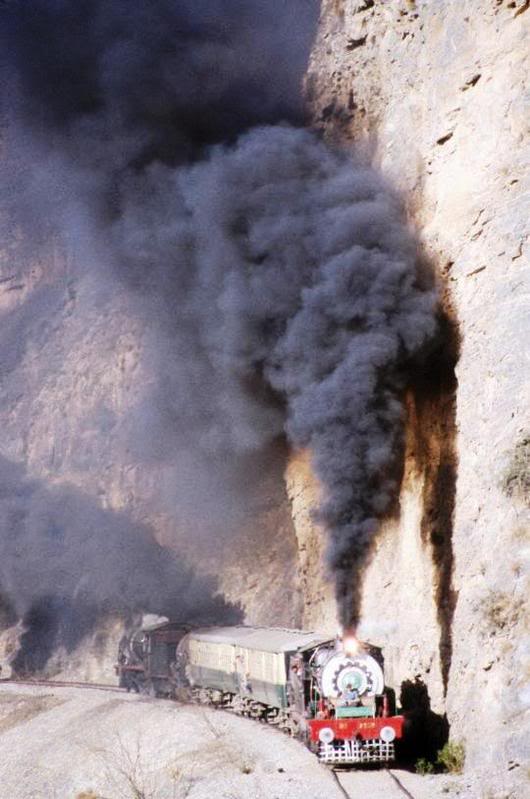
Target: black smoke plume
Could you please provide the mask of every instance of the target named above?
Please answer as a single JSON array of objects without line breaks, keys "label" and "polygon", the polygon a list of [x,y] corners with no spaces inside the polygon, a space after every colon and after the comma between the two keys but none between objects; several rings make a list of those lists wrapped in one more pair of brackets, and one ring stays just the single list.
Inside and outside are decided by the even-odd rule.
[{"label": "black smoke plume", "polygon": [[[74,248],[91,243],[93,272],[99,282],[131,292],[139,314],[150,322],[150,353],[160,375],[123,429],[124,438],[146,456],[178,463],[173,493],[184,505],[206,476],[232,490],[231,480],[286,434],[295,446],[309,446],[326,497],[318,515],[330,533],[329,560],[336,582],[341,622],[349,625],[358,619],[358,579],[377,526],[395,498],[397,465],[402,452],[403,402],[408,370],[426,350],[435,333],[435,291],[418,269],[417,247],[391,191],[372,169],[350,160],[304,129],[300,85],[316,18],[316,3],[299,0],[222,0],[140,3],[52,0],[10,3],[5,17],[8,40],[12,148],[39,158],[40,167],[13,199],[13,214],[42,222],[42,207],[51,226],[67,219],[65,234]],[[194,497],[185,513],[201,513]]]},{"label": "black smoke plume", "polygon": [[[335,577],[342,623],[356,622],[359,583],[352,576],[363,567],[379,522],[395,500],[404,418],[402,398],[408,371],[416,365],[435,333],[435,296],[418,274],[416,244],[403,222],[399,204],[376,173],[332,151],[308,131],[278,126],[256,129],[240,138],[235,146],[215,149],[207,159],[176,172],[159,166],[129,188],[122,218],[112,226],[114,249],[135,272],[149,271],[154,263],[163,264],[163,275],[154,282],[163,283],[168,273],[178,287],[179,311],[185,322],[174,327],[179,350],[193,355],[178,366],[178,385],[189,384],[201,369],[199,385],[210,385],[214,391],[192,399],[185,391],[175,407],[196,441],[213,450],[240,451],[266,443],[285,429],[293,445],[309,448],[326,497],[318,515],[330,533],[329,560]],[[157,221],[171,218],[171,232]]]},{"label": "black smoke plume", "polygon": [[27,628],[14,666],[22,672],[41,670],[59,643],[70,651],[103,617],[139,613],[149,609],[154,613],[169,614],[176,620],[200,623],[216,621],[234,622],[242,620],[240,608],[225,602],[218,594],[216,580],[197,576],[169,550],[159,545],[142,525],[132,521],[127,513],[105,510],[73,486],[50,487],[43,481],[29,478],[21,466],[0,456],[0,586],[11,602],[9,610],[12,618],[24,618]]}]

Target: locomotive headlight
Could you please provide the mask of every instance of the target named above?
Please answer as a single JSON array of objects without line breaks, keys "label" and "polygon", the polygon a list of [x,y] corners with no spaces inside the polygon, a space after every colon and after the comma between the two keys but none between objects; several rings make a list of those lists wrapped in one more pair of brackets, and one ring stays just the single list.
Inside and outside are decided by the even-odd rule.
[{"label": "locomotive headlight", "polygon": [[329,727],[324,727],[319,730],[318,736],[320,741],[325,744],[330,744],[334,739],[334,734],[333,730]]},{"label": "locomotive headlight", "polygon": [[380,731],[380,738],[386,743],[390,743],[396,738],[396,733],[394,729],[390,726],[383,726]]},{"label": "locomotive headlight", "polygon": [[346,654],[351,657],[357,654],[359,650],[359,643],[357,639],[354,635],[345,635],[343,639],[343,648]]}]

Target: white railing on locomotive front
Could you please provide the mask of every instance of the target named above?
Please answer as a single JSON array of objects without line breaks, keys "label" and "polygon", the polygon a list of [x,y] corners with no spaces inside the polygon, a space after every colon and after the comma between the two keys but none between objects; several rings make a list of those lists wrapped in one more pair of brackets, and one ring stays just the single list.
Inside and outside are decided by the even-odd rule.
[{"label": "white railing on locomotive front", "polygon": [[357,763],[380,762],[392,760],[395,758],[395,750],[393,742],[387,743],[378,738],[376,739],[371,739],[360,742],[356,740],[344,741],[340,743],[320,743],[319,748],[319,760],[328,763]]}]

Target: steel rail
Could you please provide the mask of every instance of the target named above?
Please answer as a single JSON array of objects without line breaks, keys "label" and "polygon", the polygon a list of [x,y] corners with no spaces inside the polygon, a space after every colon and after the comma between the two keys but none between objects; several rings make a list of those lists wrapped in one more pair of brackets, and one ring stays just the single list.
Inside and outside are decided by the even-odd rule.
[{"label": "steel rail", "polygon": [[[414,799],[413,795],[405,787],[399,779],[388,767],[383,767],[385,768],[376,773],[382,773],[386,772],[392,779],[394,783],[401,793],[409,799]],[[331,768],[331,772],[338,787],[345,799],[356,799],[353,795],[349,793],[341,781],[340,777],[340,773]],[[348,770],[348,774],[354,773],[354,770]]]},{"label": "steel rail", "polygon": [[405,787],[399,779],[392,771],[392,770],[385,766],[385,770],[389,775],[397,786],[408,799],[414,799],[413,795]]},{"label": "steel rail", "polygon": [[38,686],[51,687],[84,688],[125,693],[127,689],[107,684],[102,684],[86,682],[72,681],[67,681],[36,679],[22,679],[4,678],[0,680],[0,685],[17,685]]},{"label": "steel rail", "polygon": [[342,784],[337,773],[334,769],[331,769],[331,773],[337,785],[337,786],[345,798],[346,799],[353,799]]}]

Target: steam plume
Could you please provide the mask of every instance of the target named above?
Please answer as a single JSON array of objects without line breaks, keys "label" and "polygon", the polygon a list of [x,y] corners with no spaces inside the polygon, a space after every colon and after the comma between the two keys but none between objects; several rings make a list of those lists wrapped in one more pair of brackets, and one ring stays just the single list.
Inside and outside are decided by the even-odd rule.
[{"label": "steam plume", "polygon": [[416,246],[403,221],[398,203],[376,172],[327,147],[312,133],[299,127],[303,120],[299,86],[316,15],[316,4],[299,0],[232,0],[143,3],[36,0],[13,3],[6,15],[11,67],[10,100],[18,142],[10,146],[39,157],[42,166],[28,179],[12,213],[38,219],[45,198],[48,220],[67,219],[67,236],[77,248],[90,235],[94,279],[114,288],[116,275],[134,298],[138,312],[151,321],[151,354],[160,364],[159,379],[124,426],[123,435],[153,457],[179,462],[178,472],[209,473],[233,475],[285,433],[294,445],[310,447],[326,499],[319,513],[330,534],[329,559],[336,583],[342,622],[355,622],[358,610],[354,574],[362,568],[379,520],[388,510],[396,491],[395,474],[402,448],[402,395],[410,366],[435,335],[435,293],[418,275]]}]

